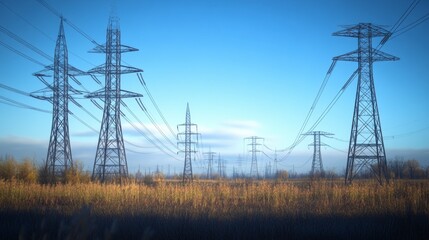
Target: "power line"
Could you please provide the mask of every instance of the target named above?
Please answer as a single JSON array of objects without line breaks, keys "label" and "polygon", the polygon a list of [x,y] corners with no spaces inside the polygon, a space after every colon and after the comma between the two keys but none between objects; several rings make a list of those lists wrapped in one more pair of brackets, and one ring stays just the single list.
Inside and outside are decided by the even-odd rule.
[{"label": "power line", "polygon": [[397,37],[409,31],[426,21],[429,20],[429,13],[426,14],[420,18],[406,26],[398,30],[396,34],[392,37],[390,38],[392,39]]},{"label": "power line", "polygon": [[41,56],[45,58],[51,62],[53,62],[54,59],[49,55],[44,52],[30,43],[26,41],[17,35],[10,31],[4,27],[0,25],[0,31],[7,35],[11,38],[28,48]]},{"label": "power line", "polygon": [[[42,30],[33,24],[20,14],[12,9],[4,3],[0,1],[0,5],[1,4],[11,12],[22,20],[36,30],[46,37],[48,39],[53,42],[55,42],[56,41]],[[81,60],[91,65],[95,66],[95,65],[79,55],[69,50],[70,53]]]},{"label": "power line", "polygon": [[0,83],[0,88],[2,88],[16,93],[19,94],[26,96],[30,96],[30,94],[26,92],[20,90],[6,85]]},{"label": "power line", "polygon": [[[157,130],[163,137],[163,138],[175,148],[178,150],[176,144],[171,141],[165,134],[159,126],[155,121],[151,115],[144,106],[140,98],[137,98],[135,99],[138,104],[138,105],[140,108],[145,114]],[[124,102],[123,104],[125,104]]]},{"label": "power line", "polygon": [[0,44],[2,45],[11,51],[20,56],[34,63],[42,66],[46,66],[46,65],[37,60],[36,60],[33,58],[16,49],[0,40]]},{"label": "power line", "polygon": [[170,125],[162,113],[153,97],[148,88],[145,81],[144,80],[143,75],[140,73],[137,74],[137,75],[141,84],[145,90],[150,99],[152,103],[155,107],[158,113],[161,117],[164,123],[168,128],[173,137],[173,139],[176,135],[176,134],[172,129]]},{"label": "power line", "polygon": [[263,155],[264,154],[268,159],[269,157],[269,159],[274,161],[276,159],[274,159],[268,155],[263,151],[261,151]]},{"label": "power line", "polygon": [[343,150],[333,147],[329,145],[324,145],[331,148],[332,148],[332,149],[337,151],[340,152],[344,153],[348,153],[348,151]]},{"label": "power line", "polygon": [[87,123],[77,116],[72,112],[70,110],[68,111],[69,115],[70,115],[80,122],[81,123],[96,133],[98,133],[98,131],[92,127]]},{"label": "power line", "polygon": [[311,127],[309,131],[313,131],[320,123],[326,116],[347,88],[353,81],[356,77],[359,69],[357,69],[349,78],[343,86],[331,101],[325,109],[320,116]]},{"label": "power line", "polygon": [[[308,131],[313,131],[320,123],[326,116],[339,99],[344,92],[351,83],[355,78],[358,72],[358,68],[349,78],[343,86],[335,96],[324,110],[317,120],[315,122],[309,129]],[[279,160],[279,161],[283,161],[290,155],[292,151],[296,146],[302,142],[305,137],[301,136],[290,149],[286,155],[280,159]]]},{"label": "power line", "polygon": [[314,110],[324,90],[327,83],[334,68],[336,64],[336,60],[334,59],[331,64],[320,87],[316,96],[311,107],[295,139],[293,144],[292,144],[291,148],[293,148],[297,145],[296,144],[300,138]]},{"label": "power line", "polygon": [[101,120],[96,117],[89,111],[76,101],[73,97],[69,96],[69,100],[75,105],[85,112],[86,113],[92,118],[99,123],[101,123]]},{"label": "power line", "polygon": [[[51,111],[45,110],[38,108],[32,107],[32,106],[21,103],[18,102],[2,96],[0,96],[3,100],[2,99],[2,103],[13,106],[23,108],[39,111],[41,112],[52,113]],[[0,83],[0,87],[7,90],[26,96],[31,96],[31,94],[20,90]],[[98,131],[93,128],[84,121],[78,117],[70,111],[69,112],[70,116],[71,115],[77,120],[86,126],[93,131],[98,133]],[[71,101],[77,106],[84,110],[87,113],[95,119],[99,121],[99,120],[95,118],[92,114],[75,101]]]},{"label": "power line", "polygon": [[[170,149],[152,133],[145,125],[134,113],[127,105],[121,105],[124,106],[127,110],[138,122],[146,131],[148,133],[154,138],[152,139],[148,137],[146,133],[143,132],[138,128],[128,119],[124,113],[123,116],[127,121],[130,125],[131,125],[142,135],[152,144],[160,150],[171,157],[175,158],[175,159],[179,160],[178,158],[173,155],[170,154],[171,153],[174,154],[176,153]],[[155,143],[153,139],[159,143],[162,147]],[[170,153],[169,153],[166,151],[167,149]]]},{"label": "power line", "polygon": [[29,109],[41,112],[48,113],[53,113],[50,111],[34,107],[31,106],[23,103],[21,103],[6,97],[0,95],[0,99],[3,99],[2,103],[17,107],[22,108]]},{"label": "power line", "polygon": [[416,134],[426,130],[429,129],[429,126],[426,126],[428,127],[421,128],[417,130],[412,131],[398,134],[394,135],[386,136],[388,139],[389,137],[393,139],[400,137],[403,137]]},{"label": "power line", "polygon": [[[98,46],[102,46],[99,44],[92,38],[82,30],[75,25],[69,20],[65,18],[64,17],[64,22],[65,22],[80,34],[89,40],[89,41]],[[62,17],[62,13],[61,15],[56,9],[51,6],[46,2],[43,0],[35,0],[39,3],[56,16],[58,17]]]},{"label": "power line", "polygon": [[162,148],[159,146],[150,138],[136,126],[132,123],[130,119],[125,115],[121,116],[138,132],[143,136],[145,137],[145,139],[157,148],[162,152],[167,155],[171,157],[176,160],[181,161],[180,159],[174,156],[167,152]]},{"label": "power line", "polygon": [[6,8],[11,12],[20,18],[29,25],[31,26],[42,34],[47,38],[52,41],[55,42],[55,40],[49,36],[49,35],[44,32],[39,28],[33,24],[21,15],[12,9],[4,3],[5,2],[0,1],[0,4],[4,6]]},{"label": "power line", "polygon": [[421,0],[414,0],[408,7],[398,20],[395,23],[392,27],[389,32],[389,34],[386,34],[382,40],[380,42],[376,49],[379,50],[381,49],[386,42],[390,39],[393,34],[395,34],[400,26],[411,13],[415,8],[420,1]]},{"label": "power line", "polygon": [[330,136],[325,136],[328,138],[334,139],[341,142],[347,142],[347,143],[350,141],[342,139],[336,137]]},{"label": "power line", "polygon": [[144,146],[138,145],[129,141],[124,139],[124,142],[135,147],[140,148],[146,149],[153,148],[153,147]]}]

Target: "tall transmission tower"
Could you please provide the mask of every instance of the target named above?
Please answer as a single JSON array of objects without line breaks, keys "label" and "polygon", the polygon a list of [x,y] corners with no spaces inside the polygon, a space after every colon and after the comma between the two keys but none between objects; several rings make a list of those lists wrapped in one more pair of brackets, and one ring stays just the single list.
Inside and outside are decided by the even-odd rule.
[{"label": "tall transmission tower", "polygon": [[273,160],[274,164],[274,173],[276,176],[278,172],[277,163],[278,162],[277,155],[277,151],[275,148],[274,155],[275,153],[274,158],[274,162]]},{"label": "tall transmission tower", "polygon": [[[178,145],[184,146],[184,150],[180,150],[185,153],[184,166],[183,175],[182,179],[183,183],[189,183],[193,181],[192,164],[191,159],[192,161],[192,153],[197,153],[196,148],[198,140],[198,128],[196,124],[191,124],[191,118],[189,106],[189,103],[187,103],[186,116],[185,123],[177,125],[177,130],[179,131],[179,128],[184,127],[184,132],[180,132],[177,135],[178,141]],[[184,141],[181,140],[184,135]]]},{"label": "tall transmission tower", "polygon": [[260,137],[255,136],[251,136],[253,137],[244,138],[244,140],[248,140],[252,141],[247,145],[250,146],[251,146],[251,148],[250,152],[252,153],[252,157],[250,173],[250,177],[253,178],[259,178],[258,168],[257,159],[257,153],[261,151],[259,149],[258,151],[258,146],[263,145],[258,142],[258,141],[263,140],[265,139]]},{"label": "tall transmission tower", "polygon": [[301,135],[313,135],[314,140],[313,144],[308,145],[313,147],[313,156],[311,172],[310,171],[311,178],[315,178],[317,176],[324,177],[325,174],[323,166],[321,151],[321,146],[326,146],[326,144],[322,143],[321,140],[321,136],[323,136],[334,135],[331,133],[320,131],[311,131]]},{"label": "tall transmission tower", "polygon": [[376,177],[381,185],[384,180],[388,181],[386,157],[375,90],[373,76],[373,62],[380,61],[395,61],[400,59],[372,47],[372,38],[389,36],[391,33],[379,26],[368,23],[360,23],[353,26],[347,26],[346,29],[333,33],[334,36],[338,36],[353,37],[358,39],[358,49],[349,53],[335,57],[334,60],[353,61],[358,63],[358,79],[356,97],[350,139],[345,180],[346,184],[350,184],[362,168],[367,167]]},{"label": "tall transmission tower", "polygon": [[[68,54],[63,25],[63,18],[61,18],[58,36],[56,42],[53,65],[48,66],[44,69],[34,74],[38,78],[48,86],[44,89],[31,93],[31,96],[35,98],[48,101],[52,103],[53,107],[52,124],[47,156],[45,165],[47,177],[47,181],[54,184],[57,180],[64,181],[66,172],[73,167],[73,163],[70,143],[68,117],[69,111],[68,107],[69,97],[69,92],[80,93],[69,85],[68,80],[68,76],[83,75],[85,73],[68,65]],[[48,84],[43,78],[52,76],[50,72],[53,72],[53,85]]]},{"label": "tall transmission tower", "polygon": [[134,92],[126,91],[121,89],[121,74],[141,72],[143,70],[136,68],[122,65],[121,60],[121,54],[127,52],[138,51],[138,49],[123,45],[121,45],[121,35],[119,23],[119,18],[110,16],[108,24],[106,38],[106,43],[95,47],[91,52],[96,53],[104,53],[106,57],[105,63],[88,71],[91,74],[101,74],[105,75],[105,87],[85,96],[88,98],[98,98],[104,100],[104,106],[103,115],[92,175],[93,180],[98,180],[102,182],[116,180],[120,182],[128,176],[128,169],[121,124],[121,112],[120,107],[122,98],[130,98],[141,97],[142,95]]},{"label": "tall transmission tower", "polygon": [[218,171],[218,175],[219,179],[221,179],[223,175],[222,172],[222,160],[219,152],[218,157],[218,162],[217,160],[218,167],[217,165]]},{"label": "tall transmission tower", "polygon": [[207,155],[208,165],[207,173],[207,177],[208,179],[212,179],[213,175],[213,163],[214,155],[216,154],[215,152],[211,152],[211,150],[208,151],[210,152],[205,152],[202,154]]}]

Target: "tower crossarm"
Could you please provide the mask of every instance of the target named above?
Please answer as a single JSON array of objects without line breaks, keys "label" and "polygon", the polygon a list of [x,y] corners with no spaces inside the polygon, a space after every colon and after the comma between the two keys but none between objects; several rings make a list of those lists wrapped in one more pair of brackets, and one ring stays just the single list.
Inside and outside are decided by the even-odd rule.
[{"label": "tower crossarm", "polygon": [[[85,95],[86,98],[99,98],[103,99],[107,97],[115,97],[117,93],[113,90],[109,91],[105,91],[105,89],[104,88],[97,91]],[[133,98],[142,97],[143,95],[138,93],[134,93],[134,92],[124,90],[120,90],[120,95],[119,93],[120,98]]]},{"label": "tower crossarm", "polygon": [[[372,50],[372,60],[373,62],[378,61],[395,61],[399,60],[399,58],[379,50],[373,49]],[[358,50],[357,50],[341,55],[337,56],[332,59],[335,61],[339,61],[337,60],[346,61],[359,62],[359,59],[361,59],[361,56],[364,55],[362,52],[360,54]]]},{"label": "tower crossarm", "polygon": [[[120,45],[118,48],[120,49],[117,51],[116,48],[111,48],[111,52],[116,53],[116,52],[124,53],[128,52],[139,51],[139,49],[125,45]],[[87,52],[91,53],[106,53],[107,51],[107,49],[106,44],[101,44],[103,45],[98,45],[94,48],[91,50]]]},{"label": "tower crossarm", "polygon": [[87,73],[90,74],[109,74],[118,72],[120,74],[125,74],[134,73],[143,72],[143,70],[138,68],[122,65],[120,65],[119,69],[112,69],[111,67],[109,71],[108,71],[105,64],[103,64],[101,65],[89,70]]},{"label": "tower crossarm", "polygon": [[[391,34],[390,33],[390,32],[382,27],[378,25],[375,25],[371,23],[361,23],[357,25],[345,26],[341,26],[345,28],[345,29],[335,32],[331,35],[335,36],[354,37],[354,38],[365,37],[384,37]],[[363,29],[368,30],[366,31],[362,31]]]}]

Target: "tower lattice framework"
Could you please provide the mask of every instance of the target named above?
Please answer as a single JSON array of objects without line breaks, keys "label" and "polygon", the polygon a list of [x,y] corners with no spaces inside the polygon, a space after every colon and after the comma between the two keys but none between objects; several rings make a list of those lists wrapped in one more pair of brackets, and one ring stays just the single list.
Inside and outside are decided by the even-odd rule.
[{"label": "tower lattice framework", "polygon": [[[183,183],[189,183],[193,181],[192,162],[192,155],[194,154],[195,159],[196,148],[198,141],[198,126],[191,123],[191,118],[189,106],[188,102],[186,110],[186,116],[185,123],[177,126],[178,132],[180,127],[184,128],[184,132],[179,132],[177,136],[178,140],[178,146],[184,147],[184,150],[181,150],[181,152],[184,152],[184,167],[182,179]],[[182,139],[184,136],[184,142]]]},{"label": "tower lattice framework", "polygon": [[213,177],[213,164],[214,156],[216,153],[211,151],[211,149],[210,148],[209,152],[205,152],[202,154],[207,155],[208,159],[207,157],[208,162],[207,175],[207,179],[212,179]]},{"label": "tower lattice framework", "polygon": [[[73,67],[68,65],[68,53],[63,24],[63,17],[60,21],[59,33],[57,37],[54,55],[54,64],[46,66],[43,70],[33,74],[48,86],[44,89],[31,93],[31,97],[51,102],[53,106],[52,123],[50,138],[45,166],[46,174],[46,181],[52,183],[59,181],[65,181],[65,173],[73,167],[73,163],[69,133],[69,129],[68,116],[70,112],[68,108],[68,104],[71,97],[68,92],[71,92],[79,94],[80,92],[71,87],[68,82],[68,76],[84,75],[85,73]],[[53,84],[48,84],[43,77],[51,77],[53,72]]]},{"label": "tower lattice framework", "polygon": [[358,39],[358,49],[349,53],[334,58],[334,60],[353,61],[358,63],[358,80],[354,111],[352,123],[345,178],[345,183],[350,184],[360,171],[365,167],[369,168],[381,185],[384,180],[388,181],[386,157],[381,125],[377,102],[373,76],[373,63],[377,61],[394,61],[400,59],[372,47],[372,39],[375,37],[385,37],[390,35],[390,32],[379,26],[368,23],[361,23],[356,25],[347,27],[343,30],[334,33],[333,36],[338,36],[353,37]]},{"label": "tower lattice framework", "polygon": [[141,97],[142,95],[134,92],[126,91],[121,89],[121,74],[142,72],[142,70],[137,68],[122,65],[121,60],[121,54],[127,52],[138,51],[138,49],[127,46],[121,44],[121,34],[118,17],[110,17],[108,24],[105,44],[97,46],[89,52],[100,53],[104,53],[106,58],[105,63],[88,71],[91,74],[103,74],[105,77],[105,87],[95,92],[88,94],[86,98],[100,98],[104,103],[103,115],[92,175],[93,180],[97,180],[102,182],[109,181],[121,181],[128,176],[128,168],[122,130],[121,121],[121,111],[120,106],[123,98],[130,98]]},{"label": "tower lattice framework", "polygon": [[312,135],[313,137],[313,144],[308,145],[313,147],[313,153],[312,166],[310,174],[313,179],[317,176],[323,177],[325,176],[325,172],[323,166],[322,156],[321,151],[321,146],[326,146],[326,144],[322,143],[321,140],[321,136],[325,136],[334,135],[331,133],[320,131],[314,131],[303,134],[304,135]]},{"label": "tower lattice framework", "polygon": [[258,141],[265,139],[260,137],[254,136],[251,137],[245,138],[245,140],[249,140],[251,141],[248,145],[252,146],[250,151],[252,154],[251,166],[250,171],[250,177],[253,178],[259,178],[258,166],[257,161],[257,153],[261,151],[257,147],[261,145]]}]

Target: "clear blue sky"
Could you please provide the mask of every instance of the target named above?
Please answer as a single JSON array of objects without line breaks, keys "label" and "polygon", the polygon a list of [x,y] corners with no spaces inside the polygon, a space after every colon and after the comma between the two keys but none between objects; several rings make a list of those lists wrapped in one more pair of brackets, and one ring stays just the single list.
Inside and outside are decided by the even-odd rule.
[{"label": "clear blue sky", "polygon": [[[148,87],[167,120],[173,128],[185,121],[186,102],[190,104],[192,121],[197,124],[202,135],[203,151],[221,152],[230,173],[234,167],[248,173],[250,158],[242,138],[256,135],[265,138],[265,144],[271,148],[281,149],[291,145],[315,97],[333,57],[357,49],[357,40],[353,38],[333,37],[332,33],[341,29],[340,25],[369,22],[390,28],[399,18],[411,2],[402,0],[316,1],[303,0],[291,1],[222,0],[210,1],[157,1],[105,1],[47,0],[46,2],[99,43],[104,43],[108,18],[113,11],[120,19],[123,44],[139,48],[139,52],[123,54],[122,59],[132,66],[144,69],[144,76]],[[389,41],[381,50],[401,58],[396,62],[377,62],[374,67],[374,76],[388,160],[398,157],[419,159],[424,166],[429,165],[429,107],[429,70],[428,66],[429,44],[429,20],[412,30]],[[0,103],[0,155],[11,154],[19,158],[30,157],[42,162],[46,156],[51,124],[50,114],[14,107]],[[0,0],[0,21],[1,25],[53,57],[59,19],[35,0]],[[135,172],[138,167],[154,170],[158,164],[166,171],[167,167],[178,172],[182,170],[183,163],[162,153],[150,144],[127,123],[122,119],[125,140],[146,147],[137,148],[126,143],[130,172]],[[31,74],[43,68],[0,46],[0,82],[29,93],[45,87]],[[331,132],[339,139],[348,140],[350,132],[356,86],[356,80],[347,90],[316,130]],[[87,53],[94,45],[65,23],[65,31],[69,52],[69,64],[86,71],[104,62],[103,54]],[[82,160],[88,170],[92,167],[98,135],[70,116],[70,135],[74,159]],[[338,62],[309,123],[310,127],[356,68],[358,63]],[[341,171],[345,168],[348,142],[332,139],[323,139],[330,146],[322,149],[325,169]],[[313,140],[308,138],[295,148],[291,155],[279,164],[279,168],[304,172],[309,170],[312,151],[308,146]],[[123,89],[141,92],[144,96],[142,100],[162,128],[163,124],[135,75],[123,75]],[[48,103],[0,89],[0,95],[39,108],[51,110],[52,106]],[[47,65],[48,61],[0,32],[0,40]],[[403,27],[429,12],[429,1],[422,0],[404,23]],[[101,125],[71,103],[69,108],[96,130]],[[149,128],[154,128],[132,98],[127,103]],[[80,102],[101,120],[102,113],[87,100],[79,98]],[[83,77],[79,80],[92,92],[99,88],[89,77]],[[205,172],[205,162],[201,160],[194,162],[194,172]],[[260,154],[259,171],[271,160]],[[272,151],[262,148],[268,156],[273,157]],[[375,45],[381,39],[374,39]],[[164,143],[174,151],[173,146]],[[172,135],[166,132],[173,142]]]}]

